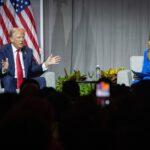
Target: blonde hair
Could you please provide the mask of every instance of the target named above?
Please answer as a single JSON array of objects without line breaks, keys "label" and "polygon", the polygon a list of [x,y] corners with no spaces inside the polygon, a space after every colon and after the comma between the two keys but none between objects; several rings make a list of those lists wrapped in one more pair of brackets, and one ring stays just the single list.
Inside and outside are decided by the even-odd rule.
[{"label": "blonde hair", "polygon": [[21,31],[25,33],[25,30],[23,28],[19,27],[15,27],[11,29],[9,33],[9,37],[12,37],[14,33],[18,32],[16,31]]}]

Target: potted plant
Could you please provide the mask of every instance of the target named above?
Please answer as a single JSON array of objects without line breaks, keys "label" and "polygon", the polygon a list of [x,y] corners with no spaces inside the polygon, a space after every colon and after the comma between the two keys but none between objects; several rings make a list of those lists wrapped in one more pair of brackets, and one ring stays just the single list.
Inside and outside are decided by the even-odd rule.
[{"label": "potted plant", "polygon": [[[80,70],[74,70],[74,72],[72,73],[68,73],[66,69],[64,67],[64,70],[65,76],[59,76],[56,81],[56,89],[57,91],[62,92],[63,83],[66,81],[71,80],[78,81],[76,82],[81,81],[85,81],[87,77],[86,73],[85,75],[84,73],[82,76]],[[101,77],[109,78],[112,82],[112,83],[116,84],[117,82],[117,74],[120,70],[124,70],[124,68],[114,69],[115,68],[111,68],[108,70],[101,70]],[[88,95],[95,87],[94,82],[93,84],[89,83],[91,84],[79,84],[80,90],[80,95]]]},{"label": "potted plant", "polygon": [[[84,73],[82,76],[80,70],[74,70],[74,72],[72,73],[68,73],[66,69],[64,67],[65,76],[59,76],[57,80],[56,81],[56,90],[60,92],[62,91],[63,84],[64,82],[69,80],[73,80],[78,82],[79,81],[84,81],[86,80],[86,76]],[[92,90],[93,88],[94,87],[89,84],[79,84],[80,90],[80,95],[88,95]]]}]

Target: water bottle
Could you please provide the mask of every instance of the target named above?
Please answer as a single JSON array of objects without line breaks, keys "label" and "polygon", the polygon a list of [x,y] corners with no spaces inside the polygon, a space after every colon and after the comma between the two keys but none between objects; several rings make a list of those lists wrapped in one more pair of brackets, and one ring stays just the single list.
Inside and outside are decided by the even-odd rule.
[{"label": "water bottle", "polygon": [[100,66],[98,64],[96,67],[96,80],[98,81],[101,77]]}]

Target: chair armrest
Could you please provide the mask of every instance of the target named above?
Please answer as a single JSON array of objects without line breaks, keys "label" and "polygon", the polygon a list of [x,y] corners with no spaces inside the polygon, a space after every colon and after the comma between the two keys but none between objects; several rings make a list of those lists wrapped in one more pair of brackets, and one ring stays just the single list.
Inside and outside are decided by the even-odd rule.
[{"label": "chair armrest", "polygon": [[41,76],[42,77],[44,77],[46,81],[46,87],[51,87],[55,88],[56,87],[55,80],[55,73],[54,72],[46,71],[48,72],[44,72]]},{"label": "chair armrest", "polygon": [[127,86],[131,86],[132,82],[132,74],[131,70],[122,70],[118,72],[117,77],[117,84],[125,84]]}]

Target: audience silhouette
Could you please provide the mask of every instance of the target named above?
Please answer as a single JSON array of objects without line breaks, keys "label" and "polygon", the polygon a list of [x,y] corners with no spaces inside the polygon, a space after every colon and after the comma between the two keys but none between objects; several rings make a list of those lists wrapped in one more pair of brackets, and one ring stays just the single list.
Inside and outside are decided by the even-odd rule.
[{"label": "audience silhouette", "polygon": [[[47,149],[56,150],[66,150],[89,149],[97,150],[101,149],[106,150],[118,150],[135,149],[139,148],[143,149],[148,146],[149,148],[150,122],[150,102],[149,97],[150,81],[143,80],[129,87],[122,85],[112,84],[110,81],[110,103],[107,107],[102,106],[96,103],[95,89],[90,95],[80,96],[79,85],[74,81],[68,81],[64,83],[62,92],[58,92],[53,88],[47,88],[39,89],[39,85],[35,81],[27,80],[23,84],[19,94],[12,94],[8,93],[0,94],[0,140],[0,147],[5,146],[5,150],[10,146],[15,149],[26,149],[49,150]],[[99,81],[105,81],[109,82],[106,78]]]}]

